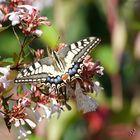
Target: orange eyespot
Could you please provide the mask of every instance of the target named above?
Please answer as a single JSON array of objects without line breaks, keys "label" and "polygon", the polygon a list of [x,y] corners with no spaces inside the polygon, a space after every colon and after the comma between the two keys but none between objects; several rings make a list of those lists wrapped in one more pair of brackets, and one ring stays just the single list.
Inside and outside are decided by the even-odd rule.
[{"label": "orange eyespot", "polygon": [[68,81],[66,80],[70,78],[70,77],[68,73],[67,73],[63,75],[62,76],[62,80],[64,81]]}]

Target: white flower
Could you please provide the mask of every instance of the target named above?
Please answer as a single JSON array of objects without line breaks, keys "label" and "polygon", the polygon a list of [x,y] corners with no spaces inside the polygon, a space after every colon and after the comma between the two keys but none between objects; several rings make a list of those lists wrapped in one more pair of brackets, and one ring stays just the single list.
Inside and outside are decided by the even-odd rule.
[{"label": "white flower", "polygon": [[53,115],[51,114],[57,113],[58,114],[57,117],[58,119],[60,117],[61,111],[61,107],[59,105],[53,104],[51,106],[51,113],[50,117]]},{"label": "white flower", "polygon": [[53,6],[54,2],[54,0],[46,0],[48,1],[40,0],[34,0],[33,5],[39,9],[39,10],[43,10],[43,8],[48,7],[49,7]]},{"label": "white flower", "polygon": [[9,15],[9,19],[12,23],[12,26],[14,26],[20,23],[20,18],[18,14],[20,13],[17,12],[13,12],[8,14]]},{"label": "white flower", "polygon": [[33,108],[32,108],[34,115],[35,113],[35,118],[37,122],[38,123],[42,121],[43,117],[41,117],[40,113],[36,110]]},{"label": "white flower", "polygon": [[[15,120],[15,125],[14,123],[15,127],[19,127],[21,125],[25,125],[25,121],[24,123],[23,119],[21,119],[13,118],[14,122]],[[11,120],[12,122],[12,119]]]},{"label": "white flower", "polygon": [[17,139],[22,139],[27,137],[27,135],[31,134],[31,131],[29,130],[26,131],[23,127],[24,124],[25,126],[25,121],[32,129],[36,127],[36,124],[32,121],[28,119],[23,120],[25,119],[18,119],[13,117],[12,119],[11,117],[11,121],[15,120],[13,121],[15,121],[15,125],[14,123],[15,127],[18,127],[20,135],[19,135]]},{"label": "white flower", "polygon": [[40,37],[41,36],[43,32],[40,30],[37,29],[32,33],[38,37]]},{"label": "white flower", "polygon": [[33,130],[36,126],[36,124],[32,121],[28,119],[19,119],[12,117],[10,120],[10,122],[14,121],[15,123],[14,122],[15,127],[20,127],[21,125],[25,125],[27,123]]},{"label": "white flower", "polygon": [[101,92],[102,89],[103,91],[103,88],[101,87],[99,82],[97,80],[95,83],[94,81],[94,85],[93,88],[96,93],[97,94]]},{"label": "white flower", "polygon": [[95,67],[100,69],[96,71],[98,74],[103,75],[104,73],[103,74],[104,67],[100,66]]},{"label": "white flower", "polygon": [[28,13],[31,14],[32,14],[33,10],[37,10],[38,12],[37,8],[30,5],[20,5],[17,7],[21,9],[22,8],[28,10]]},{"label": "white flower", "polygon": [[23,139],[27,137],[27,135],[31,134],[31,131],[29,130],[26,131],[21,125],[19,128],[20,137],[19,135],[17,139]]},{"label": "white flower", "polygon": [[29,119],[25,119],[25,121],[33,130],[36,126],[36,124],[32,121]]},{"label": "white flower", "polygon": [[61,113],[62,107],[57,103],[56,99],[52,99],[54,98],[50,99],[52,100],[52,103],[50,105],[51,115],[50,116],[51,118],[52,114],[57,113],[57,118],[59,118]]},{"label": "white flower", "polygon": [[97,104],[95,100],[88,96],[84,94],[82,88],[80,86],[79,82],[76,82],[76,86],[75,93],[77,105],[78,110],[84,112],[82,113],[92,112],[90,111],[95,111],[98,105]]},{"label": "white flower", "polygon": [[51,112],[48,107],[42,104],[37,104],[44,110],[46,118],[50,118],[51,114]]},{"label": "white flower", "polygon": [[0,73],[2,73],[4,75],[0,77],[0,83],[3,83],[3,87],[6,88],[9,84],[9,82],[6,78],[9,73],[10,69],[10,66],[6,66],[8,67],[0,67]]},{"label": "white flower", "polygon": [[5,2],[7,1],[5,0],[0,0],[0,3]]},{"label": "white flower", "polygon": [[57,115],[58,113],[57,118],[59,118],[61,113],[62,107],[59,105],[58,104],[56,100],[54,99],[52,99],[52,103],[51,101],[50,105],[47,106],[42,104],[38,104],[44,111],[45,112],[45,116],[43,117],[50,118],[51,118],[53,114],[57,113]]}]

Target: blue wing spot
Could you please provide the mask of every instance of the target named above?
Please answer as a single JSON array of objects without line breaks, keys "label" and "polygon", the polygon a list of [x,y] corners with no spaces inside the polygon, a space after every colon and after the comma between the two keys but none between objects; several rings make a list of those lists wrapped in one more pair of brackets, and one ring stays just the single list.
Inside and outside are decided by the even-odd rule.
[{"label": "blue wing spot", "polygon": [[68,73],[70,76],[74,76],[76,74],[80,64],[78,63],[76,63],[72,68],[68,70]]},{"label": "blue wing spot", "polygon": [[54,79],[56,79],[57,83],[58,84],[63,82],[62,78],[59,76],[58,76]]},{"label": "blue wing spot", "polygon": [[73,68],[72,67],[72,72],[75,73],[77,72],[77,69]]},{"label": "blue wing spot", "polygon": [[54,83],[54,78],[51,78],[50,81],[52,83]]},{"label": "blue wing spot", "polygon": [[72,69],[70,69],[69,68],[68,73],[70,76],[74,74],[73,73]]},{"label": "blue wing spot", "polygon": [[74,65],[74,68],[77,69],[79,68],[79,64],[78,63]]},{"label": "blue wing spot", "polygon": [[49,77],[48,76],[47,81],[50,82],[51,78]]},{"label": "blue wing spot", "polygon": [[58,84],[59,84],[63,82],[62,78],[59,76],[55,76],[57,77],[49,77],[47,78],[46,83],[49,82],[47,83],[53,84],[51,83]]},{"label": "blue wing spot", "polygon": [[59,83],[58,82],[57,78],[55,78],[54,81],[55,84]]},{"label": "blue wing spot", "polygon": [[[59,76],[53,77],[48,76],[46,82],[47,84],[47,82],[51,84],[53,83],[57,85],[57,84],[61,84],[63,81],[61,77],[62,76],[57,75]],[[71,77],[75,75],[76,74],[78,69],[80,65],[80,63],[75,63],[72,68],[71,67],[68,71],[68,73]]]},{"label": "blue wing spot", "polygon": [[47,82],[51,83],[51,77],[47,77],[46,81],[44,82],[48,83]]}]

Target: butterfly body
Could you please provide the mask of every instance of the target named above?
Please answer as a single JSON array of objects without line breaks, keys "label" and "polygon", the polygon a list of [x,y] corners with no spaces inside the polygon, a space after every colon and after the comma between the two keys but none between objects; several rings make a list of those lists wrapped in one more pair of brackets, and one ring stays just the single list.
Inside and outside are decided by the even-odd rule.
[{"label": "butterfly body", "polygon": [[41,59],[41,60],[34,63],[21,71],[17,76],[15,80],[15,83],[28,83],[39,82],[44,84],[49,87],[51,86],[55,86],[59,87],[65,85],[65,84],[68,80],[72,80],[76,77],[78,77],[82,69],[83,63],[82,63],[85,57],[100,41],[100,39],[95,37],[91,37],[84,39],[70,45],[67,45],[62,49],[56,52],[54,51],[50,57],[48,57]]}]

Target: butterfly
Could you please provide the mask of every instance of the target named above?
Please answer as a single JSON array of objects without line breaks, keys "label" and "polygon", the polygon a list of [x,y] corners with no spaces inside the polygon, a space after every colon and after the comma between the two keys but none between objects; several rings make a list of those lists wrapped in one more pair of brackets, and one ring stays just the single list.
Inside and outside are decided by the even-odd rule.
[{"label": "butterfly", "polygon": [[26,68],[22,69],[18,74],[15,80],[15,83],[42,83],[46,85],[48,87],[53,86],[51,87],[56,87],[58,88],[64,86],[68,80],[72,80],[79,76],[79,75],[82,70],[83,65],[83,61],[87,54],[100,43],[100,39],[96,37],[89,37],[87,38],[86,38],[77,42],[73,43],[69,45],[65,45],[64,48],[63,48],[58,51],[52,51],[52,52],[51,56],[47,57],[44,58],[30,65]]}]

